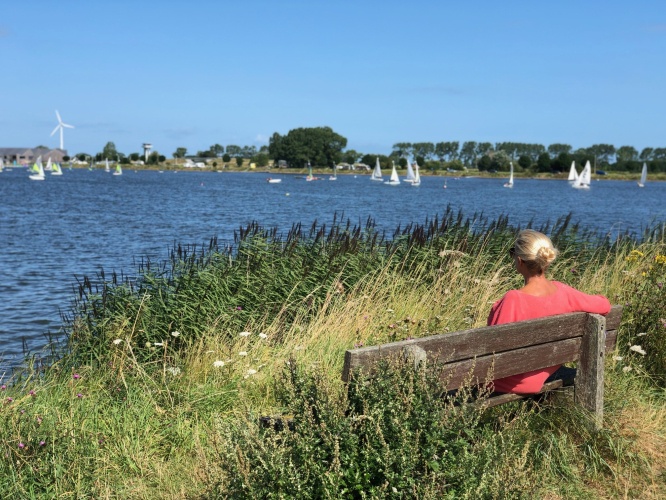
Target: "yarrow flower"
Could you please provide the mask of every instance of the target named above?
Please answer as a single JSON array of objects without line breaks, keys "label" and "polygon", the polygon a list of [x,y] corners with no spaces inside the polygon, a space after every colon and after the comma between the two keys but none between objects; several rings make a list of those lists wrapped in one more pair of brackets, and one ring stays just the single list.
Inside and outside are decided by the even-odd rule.
[{"label": "yarrow flower", "polygon": [[113,344],[118,345],[123,342],[123,339],[118,338],[114,340],[113,339]]},{"label": "yarrow flower", "polygon": [[224,366],[225,364],[225,362],[221,360],[216,360],[213,364],[214,367],[219,368]]},{"label": "yarrow flower", "polygon": [[647,335],[647,332],[640,332],[642,333],[638,333],[637,336],[637,337],[641,337]]},{"label": "yarrow flower", "polygon": [[154,346],[159,347],[163,346],[165,344],[162,342],[156,342],[155,341]]},{"label": "yarrow flower", "polygon": [[268,336],[267,334],[263,333],[259,333],[259,337],[262,339],[266,339]]},{"label": "yarrow flower", "polygon": [[642,355],[644,355],[646,354],[646,350],[645,352],[640,345],[634,345],[630,347],[630,349],[631,351],[636,352]]},{"label": "yarrow flower", "polygon": [[175,337],[179,337],[181,335],[180,332],[176,331],[172,331],[174,332],[171,332],[171,336]]},{"label": "yarrow flower", "polygon": [[248,353],[246,351],[242,351],[237,354],[240,356],[247,356]]},{"label": "yarrow flower", "polygon": [[618,356],[616,355],[615,357],[614,355],[612,359],[615,361],[621,361],[623,360],[623,356]]},{"label": "yarrow flower", "polygon": [[622,369],[624,373],[626,373],[632,370],[632,367],[627,365],[628,366],[624,366],[623,369]]},{"label": "yarrow flower", "polygon": [[247,331],[243,331],[242,333],[241,331],[239,335],[242,337],[246,337],[251,335],[251,332]]},{"label": "yarrow flower", "polygon": [[168,372],[174,376],[178,375],[182,372],[181,371],[179,367],[167,367],[166,370]]},{"label": "yarrow flower", "polygon": [[248,375],[253,375],[257,373],[257,370],[253,369],[248,369],[247,372]]}]

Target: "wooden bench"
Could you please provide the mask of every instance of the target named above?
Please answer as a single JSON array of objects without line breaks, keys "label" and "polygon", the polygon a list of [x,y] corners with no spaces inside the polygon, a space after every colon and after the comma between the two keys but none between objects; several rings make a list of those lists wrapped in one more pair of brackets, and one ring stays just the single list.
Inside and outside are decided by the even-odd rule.
[{"label": "wooden bench", "polygon": [[[578,363],[574,383],[574,401],[590,412],[598,429],[603,424],[603,382],[605,353],[614,349],[617,337],[617,330],[622,314],[622,306],[613,306],[607,317],[585,313],[573,313],[507,324],[460,331],[345,351],[343,380],[348,382],[353,374],[360,371],[370,373],[375,362],[383,357],[406,356],[413,358],[416,366],[436,361],[442,364],[442,381],[447,384],[443,389],[447,391],[458,389],[465,384],[484,385],[489,372],[496,379],[571,362]],[[503,394],[480,401],[486,407],[521,399],[526,396],[511,394]],[[540,392],[552,391],[567,383],[561,379],[548,382]]]}]

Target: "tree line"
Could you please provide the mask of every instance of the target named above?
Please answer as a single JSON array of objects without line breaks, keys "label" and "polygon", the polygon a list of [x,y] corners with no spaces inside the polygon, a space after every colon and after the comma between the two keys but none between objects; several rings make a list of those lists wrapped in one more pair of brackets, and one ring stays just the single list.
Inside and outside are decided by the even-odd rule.
[{"label": "tree line", "polygon": [[[310,165],[317,167],[331,167],[340,163],[374,165],[378,158],[382,167],[390,167],[393,162],[404,168],[409,158],[417,161],[422,167],[433,170],[463,170],[467,168],[477,168],[482,171],[508,171],[512,163],[517,171],[550,172],[568,171],[572,162],[581,165],[588,161],[598,170],[638,172],[643,162],[648,163],[650,172],[666,172],[666,148],[645,147],[640,152],[633,146],[625,145],[618,148],[610,144],[596,144],[586,148],[574,149],[570,144],[556,143],[545,146],[541,144],[513,142],[444,141],[440,142],[400,142],[393,144],[391,154],[366,153],[347,148],[347,139],[329,127],[293,128],[285,136],[276,132],[270,137],[269,144],[262,147],[214,144],[208,149],[189,156],[200,158],[221,158],[223,162],[228,163],[234,160],[240,166],[244,160],[249,160],[261,167],[268,165],[270,159],[275,162],[282,161],[289,167],[300,168]],[[102,151],[93,157],[84,153],[75,155],[82,161],[94,158],[97,162],[106,159],[123,163],[140,160],[144,157],[139,153],[123,154],[118,152],[113,142],[108,142]],[[167,158],[154,151],[148,155],[148,163],[161,163]],[[174,159],[188,157],[187,148],[179,146],[173,154]]]}]

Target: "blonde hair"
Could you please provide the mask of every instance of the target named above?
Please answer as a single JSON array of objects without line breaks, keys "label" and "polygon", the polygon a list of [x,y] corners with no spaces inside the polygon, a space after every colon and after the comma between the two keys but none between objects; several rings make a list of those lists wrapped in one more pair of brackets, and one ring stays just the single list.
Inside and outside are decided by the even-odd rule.
[{"label": "blonde hair", "polygon": [[531,271],[541,274],[545,272],[557,256],[558,251],[553,245],[549,237],[537,231],[530,229],[526,229],[519,232],[514,245],[514,249],[515,255],[519,257]]}]

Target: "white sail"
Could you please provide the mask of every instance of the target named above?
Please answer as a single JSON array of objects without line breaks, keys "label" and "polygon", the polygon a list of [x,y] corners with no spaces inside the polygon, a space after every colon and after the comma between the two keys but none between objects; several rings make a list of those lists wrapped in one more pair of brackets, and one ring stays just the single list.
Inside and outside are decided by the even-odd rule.
[{"label": "white sail", "polygon": [[575,165],[575,161],[572,161],[568,177],[568,181],[573,182],[578,178],[578,174]]},{"label": "white sail", "polygon": [[105,159],[105,172],[110,172],[110,167],[108,159],[109,158]]},{"label": "white sail", "polygon": [[0,158],[0,173],[3,172],[4,168],[4,163],[2,158]]},{"label": "white sail", "polygon": [[645,162],[643,164],[640,181],[638,182],[638,186],[640,187],[644,187],[646,183],[647,175],[647,166]]},{"label": "white sail", "polygon": [[418,163],[415,163],[415,177],[412,183],[412,186],[418,186],[421,184],[421,180],[419,170]]},{"label": "white sail", "polygon": [[122,168],[120,164],[118,163],[116,166],[115,173],[114,171],[113,175],[122,175]]},{"label": "white sail", "polygon": [[330,177],[329,175],[329,180],[333,180],[331,181],[337,180],[337,168],[334,162],[333,167],[333,173]]},{"label": "white sail", "polygon": [[379,161],[379,160],[378,156],[376,159],[376,165],[371,175],[371,180],[374,181],[383,181],[383,179]]},{"label": "white sail", "polygon": [[415,177],[414,169],[413,168],[411,162],[410,163],[408,159],[407,161],[407,174],[404,180],[404,182],[412,183],[414,181]]},{"label": "white sail", "polygon": [[505,186],[503,187],[512,188],[514,183],[513,174],[513,166],[511,161],[510,163],[510,174],[509,181],[503,185]]},{"label": "white sail", "polygon": [[52,168],[51,175],[55,176],[59,176],[63,175],[62,169],[61,169],[60,165],[56,162],[57,163],[53,163]]},{"label": "white sail", "polygon": [[44,170],[41,159],[41,156],[39,156],[36,162],[33,166],[32,171],[36,172],[34,174],[29,176],[30,181],[31,180],[45,180],[45,175]]},{"label": "white sail", "polygon": [[390,180],[385,182],[385,184],[392,185],[399,185],[400,181],[395,167],[395,163],[393,163],[391,177],[390,175]]},{"label": "white sail", "polygon": [[42,169],[45,171],[52,171],[52,161],[50,157],[49,157],[47,161],[47,165]]},{"label": "white sail", "polygon": [[574,182],[572,186],[576,189],[590,189],[591,179],[591,168],[590,163],[591,162],[587,161],[585,167],[581,172],[578,177]]}]

